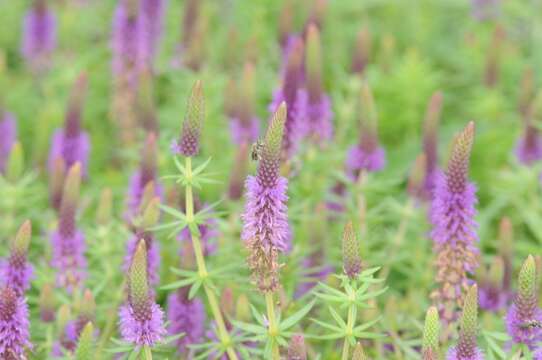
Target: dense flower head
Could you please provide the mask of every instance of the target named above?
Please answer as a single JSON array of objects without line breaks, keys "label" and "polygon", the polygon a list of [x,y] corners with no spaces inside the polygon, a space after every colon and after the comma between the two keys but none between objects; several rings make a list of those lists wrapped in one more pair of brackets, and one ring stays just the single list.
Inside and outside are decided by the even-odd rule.
[{"label": "dense flower head", "polygon": [[355,43],[352,61],[351,70],[354,73],[358,73],[362,74],[366,68],[370,60],[372,43],[370,31],[366,25],[359,30],[357,34]]},{"label": "dense flower head", "polygon": [[187,108],[185,118],[182,125],[181,135],[178,141],[172,144],[172,149],[174,153],[181,154],[186,157],[191,157],[197,155],[199,151],[201,129],[205,116],[205,104],[201,80],[200,82],[199,79],[194,85],[187,103]]},{"label": "dense flower head", "polygon": [[7,164],[8,158],[12,149],[12,148],[16,141],[17,133],[17,126],[15,118],[10,112],[0,110],[0,173],[3,173]]},{"label": "dense flower head", "polygon": [[350,221],[344,227],[342,242],[343,264],[343,269],[345,273],[349,278],[354,279],[361,273],[362,267],[359,244],[357,237],[353,228],[352,222]]},{"label": "dense flower head", "polygon": [[438,130],[443,101],[443,93],[437,90],[431,97],[429,101],[425,116],[423,128],[423,149],[426,159],[426,167],[424,185],[425,194],[426,198],[430,198],[434,188],[438,169]]},{"label": "dense flower head", "polygon": [[90,148],[90,142],[88,134],[81,130],[81,117],[82,109],[87,87],[87,76],[83,73],[77,79],[72,90],[65,119],[64,127],[55,131],[53,135],[51,145],[48,162],[48,169],[50,174],[56,171],[58,166],[57,162],[60,157],[65,165],[68,169],[77,162],[81,163],[83,176],[88,176],[88,160]]},{"label": "dense flower head", "polygon": [[84,255],[85,249],[85,241],[83,233],[77,229],[75,221],[81,176],[81,167],[78,162],[70,168],[66,178],[59,215],[58,227],[50,236],[53,253],[51,265],[57,270],[57,282],[58,286],[64,287],[69,291],[81,285],[86,276],[86,269],[87,263]]},{"label": "dense flower head", "polygon": [[29,340],[29,330],[28,309],[25,298],[16,295],[14,290],[8,287],[5,287],[0,290],[0,358],[5,359],[15,359],[24,358],[25,349],[31,348],[31,344]]},{"label": "dense flower head", "polygon": [[540,325],[542,322],[542,309],[538,307],[539,288],[538,283],[539,277],[535,260],[533,256],[529,255],[527,259],[523,264],[518,279],[518,291],[513,303],[508,312],[506,318],[506,325],[508,333],[512,338],[515,343],[522,343],[528,346],[532,350],[536,349],[542,341],[542,328]]},{"label": "dense flower head", "polygon": [[357,178],[361,170],[372,172],[381,170],[386,164],[386,159],[385,150],[379,144],[377,125],[377,114],[372,92],[367,82],[363,82],[361,92],[360,100],[359,104],[360,108],[360,117],[359,121],[360,129],[359,143],[350,148],[347,157],[346,164],[347,174],[352,178]]},{"label": "dense flower head", "polygon": [[298,143],[302,135],[302,116],[306,113],[307,96],[297,96],[302,93],[301,86],[302,85],[304,44],[302,39],[297,39],[293,45],[293,47],[288,56],[288,60],[284,74],[281,88],[274,93],[272,102],[270,106],[270,111],[275,112],[284,101],[288,108],[284,128],[284,137],[282,143],[285,156],[289,157],[293,155],[297,149]]},{"label": "dense flower head", "polygon": [[426,314],[424,328],[423,333],[422,352],[422,356],[424,360],[437,360],[439,351],[438,348],[439,343],[440,323],[439,318],[438,311],[436,307],[430,307]]},{"label": "dense flower head", "polygon": [[291,338],[290,343],[288,347],[287,360],[307,360],[307,353],[304,338],[302,334],[294,334]]},{"label": "dense flower head", "polygon": [[145,241],[141,240],[133,257],[128,276],[128,301],[120,308],[119,315],[119,322],[121,335],[125,341],[141,346],[146,345],[151,346],[161,341],[166,332],[163,322],[163,311],[154,301],[149,288],[147,270],[147,257]]},{"label": "dense flower head", "polygon": [[27,261],[28,248],[31,236],[31,222],[28,220],[23,223],[14,239],[11,243],[10,250],[10,254],[6,262],[2,263],[0,269],[0,278],[2,282],[2,286],[6,286],[12,289],[18,296],[22,296],[26,290],[30,287],[30,280],[32,276],[33,270],[32,266]]},{"label": "dense flower head", "polygon": [[204,306],[200,299],[196,298],[192,299],[188,299],[188,288],[182,288],[168,296],[168,306],[167,317],[169,321],[168,334],[175,335],[182,333],[186,334],[182,338],[178,339],[176,343],[177,349],[179,353],[185,352],[188,345],[195,344],[201,342],[205,333],[205,323],[206,315]]},{"label": "dense flower head", "polygon": [[450,360],[459,359],[470,360],[468,359],[477,360],[484,358],[477,346],[476,340],[477,336],[478,292],[476,283],[474,285],[470,287],[465,297],[463,304],[463,309],[461,319],[459,337],[458,343],[456,347],[448,353],[448,359]]},{"label": "dense flower head", "polygon": [[468,181],[468,174],[469,160],[474,137],[474,125],[472,121],[455,139],[454,144],[446,173],[439,173],[436,181],[430,215],[430,219],[433,226],[431,236],[435,244],[437,272],[436,280],[440,285],[440,289],[433,293],[433,297],[439,304],[443,319],[449,322],[455,317],[456,312],[455,307],[457,302],[461,303],[462,291],[468,287],[467,273],[472,273],[478,265],[477,257],[478,251],[475,245],[478,239],[476,231],[477,225],[474,220],[476,213],[475,206],[477,202],[475,194],[476,189],[474,185]]},{"label": "dense flower head", "polygon": [[148,233],[139,233],[131,236],[126,245],[126,254],[124,258],[123,267],[122,266],[123,271],[128,271],[140,240],[145,240],[147,251],[147,267],[148,281],[150,286],[156,286],[159,282],[159,274],[160,252],[158,243],[152,234]]},{"label": "dense flower head", "polygon": [[41,70],[47,66],[53,51],[55,50],[57,41],[57,28],[56,17],[46,5],[46,0],[35,0],[32,8],[27,13],[24,18],[23,25],[23,37],[21,47],[21,54],[34,70]]}]

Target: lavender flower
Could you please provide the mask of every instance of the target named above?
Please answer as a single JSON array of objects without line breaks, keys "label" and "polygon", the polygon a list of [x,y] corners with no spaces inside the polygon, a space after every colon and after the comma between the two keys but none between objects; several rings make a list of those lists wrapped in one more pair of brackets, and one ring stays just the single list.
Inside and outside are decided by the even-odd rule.
[{"label": "lavender flower", "polygon": [[306,360],[307,358],[306,348],[304,338],[302,334],[294,334],[291,339],[289,344],[287,356],[287,360]]},{"label": "lavender flower", "polygon": [[351,71],[355,73],[363,74],[370,60],[371,52],[371,47],[372,43],[371,38],[371,34],[366,25],[357,33],[356,41],[354,45],[354,51],[352,60]]},{"label": "lavender flower", "polygon": [[140,31],[142,31],[139,53],[142,62],[152,68],[152,64],[156,54],[159,44],[159,40],[161,35],[163,23],[164,9],[165,11],[166,0],[141,0],[140,10],[141,14],[141,22]]},{"label": "lavender flower", "polygon": [[423,128],[423,149],[426,160],[424,186],[424,198],[427,200],[431,199],[435,184],[437,175],[439,171],[438,166],[438,129],[443,100],[442,92],[438,91],[432,95],[427,108]]},{"label": "lavender flower", "polygon": [[0,292],[0,358],[5,359],[19,359],[25,357],[25,349],[32,347],[29,338],[29,330],[28,309],[25,298],[16,295],[15,291],[8,287],[4,287]]},{"label": "lavender flower", "polygon": [[152,346],[156,343],[162,341],[163,337],[166,333],[163,322],[163,311],[155,302],[149,290],[147,270],[147,257],[145,243],[144,241],[140,241],[130,267],[128,278],[128,301],[120,308],[119,315],[119,322],[120,330],[123,340],[141,346]]},{"label": "lavender flower", "polygon": [[17,133],[16,121],[14,115],[8,112],[0,110],[1,117],[0,122],[0,173],[4,173],[8,160],[12,148],[16,141]]},{"label": "lavender flower", "polygon": [[372,93],[368,84],[364,81],[361,92],[361,105],[360,128],[361,133],[358,144],[351,147],[347,155],[346,166],[348,176],[353,180],[357,179],[361,171],[375,172],[381,170],[385,166],[386,162],[385,150],[379,144],[377,129],[377,115],[373,98]]},{"label": "lavender flower", "polygon": [[426,314],[423,335],[422,352],[422,356],[423,360],[437,360],[439,357],[439,342],[440,324],[439,320],[438,311],[436,307],[430,307]]},{"label": "lavender flower", "polygon": [[2,264],[0,270],[2,286],[8,287],[14,291],[17,296],[23,296],[25,292],[30,286],[30,280],[32,276],[33,270],[32,266],[27,261],[28,248],[31,236],[31,222],[28,220],[23,223],[14,239],[11,243],[10,250],[10,255],[6,262]]},{"label": "lavender flower", "polygon": [[82,169],[82,173],[84,177],[88,176],[88,159],[90,147],[89,135],[80,128],[82,108],[87,88],[87,76],[83,73],[78,78],[72,90],[65,121],[64,128],[56,130],[53,136],[48,162],[48,170],[51,175],[56,169],[56,163],[57,159],[61,158],[68,169],[77,162],[81,163]]},{"label": "lavender flower", "polygon": [[477,293],[477,287],[475,283],[468,291],[465,297],[461,321],[461,326],[459,334],[459,340],[457,346],[450,348],[447,355],[447,360],[483,360],[484,357],[481,351],[477,346],[476,340],[477,334],[477,308],[478,304]]},{"label": "lavender flower", "polygon": [[505,306],[508,296],[503,287],[504,263],[501,257],[495,257],[493,262],[490,267],[487,273],[484,267],[480,267],[478,284],[480,284],[479,295],[479,304],[480,308],[488,311],[497,312]]},{"label": "lavender flower", "polygon": [[235,102],[232,106],[232,112],[230,115],[230,130],[233,142],[238,145],[245,143],[253,143],[258,137],[260,129],[260,121],[254,114],[254,97],[255,93],[254,84],[254,66],[250,63],[246,63],[244,69],[243,76],[238,86]]},{"label": "lavender flower", "polygon": [[506,316],[506,325],[508,333],[511,336],[514,343],[521,343],[526,345],[532,350],[537,349],[542,341],[542,312],[538,305],[539,288],[537,282],[539,279],[537,268],[534,257],[530,255],[523,264],[518,277],[518,291],[513,304],[510,308]]},{"label": "lavender flower", "polygon": [[85,241],[83,233],[76,228],[75,220],[81,177],[81,163],[77,163],[70,168],[66,178],[59,215],[58,227],[50,236],[53,252],[53,256],[51,264],[57,271],[57,285],[65,288],[69,291],[79,287],[86,277],[86,271],[87,263],[84,256],[85,248]]},{"label": "lavender flower", "polygon": [[168,308],[167,317],[170,322],[168,329],[169,335],[176,335],[183,332],[186,335],[176,341],[178,353],[186,353],[188,345],[199,343],[203,338],[205,331],[205,320],[206,316],[203,303],[198,298],[188,299],[188,288],[180,288],[177,292],[173,293],[168,296]]},{"label": "lavender flower", "polygon": [[[329,97],[323,92],[322,85],[322,59],[320,38],[318,28],[312,24],[308,28],[305,61],[305,67],[307,75],[306,84],[306,95],[302,95],[308,98],[307,103],[304,109],[305,111],[303,123],[299,125],[304,127],[303,133],[320,143],[331,139],[333,134],[333,126],[332,122],[333,114]],[[304,108],[300,106],[299,110]]]},{"label": "lavender flower", "polygon": [[282,139],[285,130],[286,112],[286,104],[282,103],[271,119],[262,149],[256,177],[248,176],[246,183],[247,198],[245,211],[242,217],[244,224],[241,236],[247,245],[250,253],[248,261],[249,265],[261,291],[274,291],[278,285],[278,274],[279,266],[277,262],[278,252],[285,252],[291,247],[290,230],[287,218],[286,194],[287,186],[287,180],[279,175]]},{"label": "lavender flower", "polygon": [[534,125],[531,120],[527,120],[525,124],[524,130],[522,135],[518,141],[515,148],[515,154],[518,160],[522,164],[527,165],[531,165],[536,162],[542,159],[542,138],[540,135],[538,129]]},{"label": "lavender flower", "polygon": [[29,65],[36,71],[41,71],[47,66],[51,56],[56,47],[57,39],[57,30],[56,17],[47,7],[46,0],[34,0],[33,7],[29,10],[25,16],[23,24],[23,37],[21,47],[21,53]]},{"label": "lavender flower", "polygon": [[446,173],[438,176],[431,205],[430,218],[433,227],[431,234],[436,254],[437,273],[436,280],[441,286],[431,296],[439,306],[443,320],[449,324],[456,316],[456,303],[461,303],[462,289],[467,289],[468,285],[467,273],[472,273],[478,265],[477,257],[478,251],[475,244],[478,239],[476,232],[477,225],[474,220],[476,212],[475,207],[477,200],[475,195],[476,189],[474,185],[468,181],[469,162],[475,131],[474,123],[470,122],[460,134],[456,136],[453,148]]},{"label": "lavender flower", "polygon": [[284,131],[284,137],[282,144],[285,156],[289,158],[294,154],[296,150],[303,131],[301,122],[306,111],[307,105],[307,96],[305,92],[301,90],[303,69],[303,57],[304,47],[302,39],[297,39],[293,45],[293,47],[289,54],[286,68],[284,74],[281,88],[274,93],[272,102],[269,107],[270,111],[275,112],[282,102],[285,102],[288,109],[286,116]]},{"label": "lavender flower", "polygon": [[182,126],[181,135],[178,141],[172,144],[172,149],[174,153],[181,154],[186,157],[192,157],[198,154],[199,150],[201,129],[205,115],[205,104],[201,80],[200,82],[199,79],[194,85],[187,103],[187,108],[185,118]]},{"label": "lavender flower", "polygon": [[139,168],[131,177],[129,181],[129,185],[127,197],[127,212],[126,217],[129,219],[133,219],[141,209],[146,188],[149,188],[152,197],[157,196],[162,199],[163,193],[162,185],[158,182],[157,169],[157,150],[156,137],[154,133],[149,133],[146,138],[145,143],[141,151],[141,159]]}]

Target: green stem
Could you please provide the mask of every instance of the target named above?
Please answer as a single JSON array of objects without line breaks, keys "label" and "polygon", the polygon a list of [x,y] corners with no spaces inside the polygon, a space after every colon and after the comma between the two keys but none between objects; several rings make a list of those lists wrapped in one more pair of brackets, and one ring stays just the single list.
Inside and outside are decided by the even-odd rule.
[{"label": "green stem", "polygon": [[276,340],[276,336],[278,335],[278,328],[276,322],[276,318],[274,308],[273,293],[269,292],[265,292],[265,297],[267,310],[267,314],[269,325],[268,329],[269,335],[273,341],[272,352],[272,360],[280,360],[280,353],[278,344]]},{"label": "green stem", "polygon": [[348,360],[349,358],[349,347],[350,345],[348,337],[352,336],[355,323],[355,304],[351,304],[349,305],[348,314],[346,332],[346,336],[344,340],[342,354],[342,360]]},{"label": "green stem", "polygon": [[[203,286],[214,318],[217,325],[218,335],[223,345],[226,346],[226,351],[230,360],[237,360],[238,358],[233,348],[230,336],[226,328],[223,316],[220,310],[216,296],[213,290],[205,280],[208,276],[207,270],[199,235],[192,231],[192,227],[189,227],[191,235],[193,248],[198,269],[198,273],[203,282]],[[192,163],[190,157],[186,157],[185,160],[186,181],[185,196],[186,220],[188,224],[192,224],[195,220],[194,213],[194,206],[192,184]]]},{"label": "green stem", "polygon": [[150,347],[147,345],[145,345],[143,349],[144,350],[144,354],[145,360],[152,360],[152,353]]}]

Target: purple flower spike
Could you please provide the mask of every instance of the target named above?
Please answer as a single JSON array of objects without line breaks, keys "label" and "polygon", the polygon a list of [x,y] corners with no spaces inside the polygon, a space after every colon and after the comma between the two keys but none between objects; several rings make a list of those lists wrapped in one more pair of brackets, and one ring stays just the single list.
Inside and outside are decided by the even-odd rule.
[{"label": "purple flower spike", "polygon": [[3,173],[8,160],[8,158],[12,148],[16,141],[17,131],[16,122],[14,116],[10,112],[0,110],[2,118],[0,120],[0,173]]},{"label": "purple flower spike", "polygon": [[322,85],[322,62],[320,36],[317,26],[311,23],[308,28],[307,35],[306,58],[305,67],[307,75],[306,86],[307,95],[302,96],[309,96],[305,107],[304,122],[300,125],[304,127],[303,133],[319,143],[332,139],[333,133],[333,126],[332,121],[333,115],[330,98],[323,92]]},{"label": "purple flower spike", "polygon": [[75,217],[77,206],[81,176],[81,168],[80,163],[76,163],[69,171],[64,186],[64,190],[59,215],[58,228],[52,232],[50,237],[53,251],[53,256],[51,265],[57,270],[57,285],[66,288],[69,292],[81,286],[83,281],[86,277],[86,271],[87,263],[84,255],[85,249],[85,241],[83,233],[76,228]]},{"label": "purple flower spike", "polygon": [[480,284],[479,295],[479,304],[480,308],[488,311],[497,312],[505,306],[508,296],[508,294],[503,287],[504,263],[501,257],[496,257],[490,267],[488,273],[482,266],[480,269],[480,274],[478,283]]},{"label": "purple flower spike", "polygon": [[440,284],[440,288],[431,295],[439,306],[443,321],[449,323],[454,320],[457,314],[456,309],[457,304],[462,298],[462,289],[467,289],[468,285],[467,274],[473,272],[478,265],[477,257],[478,251],[475,245],[478,239],[476,231],[477,225],[474,220],[476,213],[475,207],[477,200],[475,195],[476,189],[474,185],[468,181],[469,161],[475,133],[474,123],[470,122],[460,134],[456,137],[446,173],[438,176],[430,213],[430,219],[433,226],[431,233],[437,258],[436,262],[438,270],[435,281]]},{"label": "purple flower spike", "polygon": [[28,309],[25,298],[16,295],[15,291],[9,287],[5,287],[0,292],[0,359],[18,359],[25,358],[25,349],[32,348],[29,338],[29,330]]},{"label": "purple flower spike", "polygon": [[542,311],[538,305],[539,288],[537,282],[539,279],[537,267],[534,257],[530,255],[521,268],[518,280],[518,292],[511,307],[508,312],[506,318],[506,325],[508,333],[512,338],[513,342],[527,345],[532,350],[536,350],[542,341],[542,327],[539,326],[542,322]]},{"label": "purple flower spike", "polygon": [[476,344],[477,330],[477,308],[478,304],[477,293],[477,286],[473,285],[468,291],[465,297],[459,335],[459,340],[457,346],[450,348],[447,355],[447,360],[483,360],[484,358],[483,354]]},{"label": "purple flower spike", "polygon": [[140,241],[130,267],[128,278],[128,301],[120,308],[119,315],[119,322],[120,330],[123,340],[141,346],[152,346],[157,343],[161,342],[166,333],[163,322],[163,311],[155,302],[150,292],[147,277],[147,256],[146,252],[145,241]]},{"label": "purple flower spike", "polygon": [[348,176],[354,180],[358,177],[361,171],[375,172],[383,169],[386,164],[386,159],[385,150],[379,144],[377,128],[377,115],[372,93],[368,84],[364,81],[361,92],[360,131],[361,132],[358,144],[352,147],[349,151],[346,162],[346,169]]},{"label": "purple flower spike", "polygon": [[204,325],[206,316],[203,304],[199,299],[195,298],[191,300],[188,299],[188,289],[182,288],[176,292],[169,295],[168,300],[168,309],[167,316],[170,323],[168,330],[169,334],[173,336],[182,333],[186,334],[182,338],[178,339],[176,343],[177,349],[179,353],[183,353],[187,351],[187,346],[193,344],[199,343],[203,338],[205,331]]},{"label": "purple flower spike", "polygon": [[31,222],[28,220],[23,223],[11,244],[10,255],[6,262],[2,264],[0,270],[2,286],[9,287],[15,292],[17,296],[23,296],[25,291],[30,287],[30,280],[32,276],[33,270],[32,266],[27,261],[28,246],[29,246],[31,235]]},{"label": "purple flower spike", "polygon": [[248,176],[246,183],[246,207],[242,218],[244,225],[241,236],[250,251],[248,262],[259,288],[262,292],[275,290],[278,285],[278,252],[285,252],[291,248],[290,230],[287,217],[286,195],[287,187],[287,180],[279,175],[283,134],[285,130],[286,112],[286,104],[282,103],[271,119],[262,149],[256,177]]},{"label": "purple flower spike", "polygon": [[198,154],[199,150],[201,130],[205,116],[205,104],[203,91],[201,81],[198,80],[194,85],[187,103],[187,108],[185,118],[182,126],[181,135],[178,141],[174,142],[172,145],[173,152],[177,154],[181,154],[186,157],[192,157]]},{"label": "purple flower spike", "polygon": [[65,166],[69,168],[77,162],[81,163],[83,176],[88,177],[88,159],[90,148],[90,143],[88,134],[81,130],[81,113],[87,87],[87,77],[84,73],[79,76],[72,91],[65,120],[64,128],[56,130],[53,136],[48,162],[48,170],[51,175],[56,169],[56,162],[59,158],[63,160]]},{"label": "purple flower spike", "polygon": [[113,54],[112,61],[112,67],[113,73],[116,77],[124,79],[131,87],[135,87],[137,83],[137,78],[141,68],[140,50],[144,48],[142,36],[143,32],[142,27],[142,17],[139,13],[139,0],[119,0],[114,14],[112,34],[112,50]]},{"label": "purple flower spike", "polygon": [[41,71],[47,67],[51,56],[56,47],[57,37],[57,27],[55,15],[47,8],[45,0],[35,0],[32,8],[27,13],[24,19],[23,26],[23,37],[21,47],[21,51],[22,55],[30,66],[36,71]]},{"label": "purple flower spike", "polygon": [[274,93],[272,102],[269,108],[271,112],[275,112],[282,102],[285,102],[288,110],[286,116],[287,116],[284,129],[283,150],[288,158],[292,156],[295,152],[302,135],[303,130],[301,121],[306,111],[308,97],[301,94],[305,93],[300,89],[302,84],[304,45],[302,39],[296,39],[292,49],[288,56],[288,61],[283,78],[282,87]]},{"label": "purple flower spike", "polygon": [[542,159],[542,138],[539,133],[538,129],[528,120],[525,126],[524,131],[515,148],[515,154],[518,160],[522,164],[527,165],[531,165],[536,162]]},{"label": "purple flower spike", "polygon": [[166,4],[166,0],[141,0],[141,19],[142,23],[140,29],[142,32],[139,52],[140,60],[152,68],[153,61],[156,55],[159,44],[160,37],[162,32],[164,11]]}]

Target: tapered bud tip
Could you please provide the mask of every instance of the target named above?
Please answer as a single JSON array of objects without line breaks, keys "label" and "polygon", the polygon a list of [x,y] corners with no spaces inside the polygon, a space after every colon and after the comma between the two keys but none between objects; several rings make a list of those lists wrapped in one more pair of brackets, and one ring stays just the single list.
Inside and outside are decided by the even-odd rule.
[{"label": "tapered bud tip", "polygon": [[468,179],[467,179],[469,167],[469,163],[475,134],[475,127],[474,122],[471,121],[455,138],[451,155],[448,166],[448,183],[452,192],[462,192],[467,184]]},{"label": "tapered bud tip", "polygon": [[427,165],[427,160],[426,155],[422,153],[417,156],[409,176],[407,189],[410,195],[416,198],[422,197],[424,190],[424,183]]},{"label": "tapered bud tip", "polygon": [[[507,245],[511,245],[511,244],[513,237],[513,226],[511,220],[507,217],[503,217],[500,222],[499,227],[499,236],[502,242]],[[506,250],[510,250],[508,248],[508,246]]]},{"label": "tapered bud tip", "polygon": [[250,304],[248,299],[246,295],[244,294],[240,294],[237,300],[236,307],[235,315],[236,313],[236,319],[240,321],[246,322],[250,321],[251,317],[250,310]]},{"label": "tapered bud tip", "polygon": [[307,79],[307,89],[309,93],[309,99],[314,102],[318,100],[321,93],[321,75],[322,69],[321,49],[320,38],[318,29],[315,24],[310,24],[307,33],[307,42],[305,60]]},{"label": "tapered bud tip", "polygon": [[465,334],[475,334],[477,326],[478,300],[478,292],[477,285],[473,284],[468,290],[464,300],[462,317],[461,322],[461,331]]},{"label": "tapered bud tip", "polygon": [[360,98],[360,107],[361,105],[360,114],[360,122],[362,127],[362,131],[368,136],[376,137],[377,115],[373,95],[370,87],[368,81],[363,81],[361,89]]},{"label": "tapered bud tip", "polygon": [[496,256],[493,260],[492,264],[491,264],[488,276],[488,279],[494,288],[499,289],[501,284],[502,284],[504,273],[504,262],[501,256]]},{"label": "tapered bud tip", "polygon": [[537,283],[536,285],[537,277],[537,265],[535,259],[532,255],[529,255],[523,264],[520,271],[518,280],[519,284],[518,293],[519,291],[519,296],[523,299],[531,299],[536,298],[537,294],[536,293]]},{"label": "tapered bud tip", "polygon": [[264,160],[274,160],[279,158],[281,149],[285,123],[286,119],[286,104],[283,100],[273,115],[270,122],[266,135],[264,147],[263,152],[263,156]]},{"label": "tapered bud tip", "polygon": [[54,321],[55,313],[55,300],[53,286],[47,283],[42,286],[39,299],[40,315],[41,320],[45,322],[50,322]]},{"label": "tapered bud tip", "polygon": [[155,132],[150,132],[147,136],[145,141],[145,145],[143,149],[143,157],[142,162],[143,160],[142,166],[145,170],[150,171],[155,168],[156,164],[156,136]]},{"label": "tapered bud tip", "polygon": [[96,305],[94,297],[92,293],[89,289],[86,289],[83,295],[83,298],[81,303],[80,314],[84,316],[84,317],[88,319],[92,319],[94,316],[96,309]]},{"label": "tapered bud tip", "polygon": [[160,197],[154,197],[148,204],[146,208],[143,213],[143,228],[146,229],[151,227],[157,224],[160,216],[160,211],[159,207],[160,203]]},{"label": "tapered bud tip", "polygon": [[92,322],[88,321],[84,327],[80,335],[75,353],[75,360],[90,360],[94,358],[93,345],[94,328]]},{"label": "tapered bud tip", "polygon": [[294,334],[291,338],[290,343],[288,349],[288,355],[287,360],[307,360],[306,348],[304,339],[303,335],[299,334]]},{"label": "tapered bud tip", "polygon": [[426,314],[424,327],[423,334],[423,342],[422,346],[424,352],[436,353],[438,348],[439,337],[440,329],[440,323],[438,311],[436,307],[432,305],[428,310]]},{"label": "tapered bud tip", "polygon": [[130,269],[129,283],[130,293],[130,299],[133,306],[138,307],[144,304],[146,305],[148,298],[147,267],[147,252],[145,242],[142,238],[139,242],[135,253],[133,257]]},{"label": "tapered bud tip", "polygon": [[96,213],[96,222],[100,225],[104,225],[108,224],[111,220],[112,214],[113,199],[112,190],[109,188],[105,188],[101,193]]},{"label": "tapered bud tip", "polygon": [[59,308],[58,312],[57,321],[57,328],[62,332],[66,325],[70,320],[71,318],[71,310],[68,304],[64,304]]},{"label": "tapered bud tip", "polygon": [[174,151],[188,157],[195,156],[199,151],[200,134],[202,125],[205,115],[205,107],[203,90],[201,81],[197,80],[192,88],[187,104],[187,109],[181,132],[181,137],[177,144],[174,144]]},{"label": "tapered bud tip", "polygon": [[18,231],[16,236],[13,241],[12,246],[12,251],[15,251],[19,253],[26,253],[28,249],[31,237],[31,224],[30,220],[26,220],[21,226]]},{"label": "tapered bud tip", "polygon": [[7,181],[8,180],[13,182],[17,181],[21,177],[24,170],[24,158],[23,149],[20,142],[16,141],[12,146],[9,155],[6,166],[5,172]]},{"label": "tapered bud tip", "polygon": [[81,104],[86,94],[88,83],[88,74],[84,71],[79,74],[76,80],[73,87],[71,95],[71,104],[76,106]]},{"label": "tapered bud tip", "polygon": [[369,358],[366,354],[364,349],[361,343],[359,342],[358,342],[355,347],[353,352],[352,359],[353,360],[369,360]]},{"label": "tapered bud tip", "polygon": [[359,246],[356,234],[355,234],[351,220],[345,226],[343,234],[342,244],[343,256],[343,269],[346,275],[352,279],[356,277],[361,271],[362,264],[361,263],[361,258],[359,252]]}]

